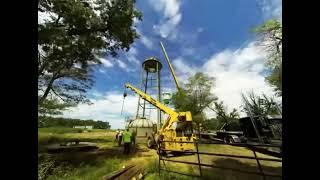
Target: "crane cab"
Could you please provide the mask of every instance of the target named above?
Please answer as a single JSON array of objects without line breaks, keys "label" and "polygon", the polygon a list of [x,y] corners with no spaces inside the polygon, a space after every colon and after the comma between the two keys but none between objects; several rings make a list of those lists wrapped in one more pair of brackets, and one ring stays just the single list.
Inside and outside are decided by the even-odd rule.
[{"label": "crane cab", "polygon": [[[194,151],[195,149],[194,141],[195,137],[193,131],[192,121],[192,117],[190,112],[180,112],[178,118],[177,116],[177,120],[172,123],[168,128],[165,128],[162,134],[163,136],[163,141],[175,141],[173,142],[163,142],[162,145],[164,149],[174,151],[181,151],[185,152]],[[182,143],[185,142],[187,143]]]}]

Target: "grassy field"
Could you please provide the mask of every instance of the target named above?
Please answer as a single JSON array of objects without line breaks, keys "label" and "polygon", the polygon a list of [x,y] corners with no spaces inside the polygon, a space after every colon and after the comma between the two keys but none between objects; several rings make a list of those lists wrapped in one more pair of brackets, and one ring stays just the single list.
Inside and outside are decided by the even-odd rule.
[{"label": "grassy field", "polygon": [[[242,170],[247,171],[259,172],[256,160],[245,159],[231,158],[222,157],[206,155],[200,155],[201,163],[208,164],[212,164],[217,166],[233,168]],[[262,177],[254,174],[250,174],[233,171],[229,170],[225,170],[214,168],[202,167],[202,179],[233,180],[258,179],[263,179]],[[238,147],[226,145],[221,145],[199,145],[199,151],[233,155],[254,156],[252,151],[242,147]],[[180,172],[187,174],[200,175],[199,166],[195,165],[190,165],[172,162],[165,162],[165,167],[161,160],[161,167],[170,170]],[[282,162],[259,161],[265,173],[281,174]],[[198,179],[187,176],[179,175],[172,173],[165,172],[161,171],[162,176],[159,178],[164,179]],[[197,155],[187,155],[189,156],[170,157],[170,159],[182,161],[187,162],[198,162]],[[157,167],[155,167],[156,171],[148,175],[146,179],[159,179],[157,169]],[[271,158],[275,158],[270,156],[259,153],[256,153],[258,157]],[[269,180],[277,179],[279,180],[281,178],[270,177],[265,178]],[[158,162],[154,162],[154,166],[158,165]]]},{"label": "grassy field", "polygon": [[[115,134],[115,131],[97,130],[93,130],[90,132],[80,132],[71,128],[39,128],[38,133],[39,156],[38,169],[39,179],[58,180],[58,179],[75,180],[91,180],[100,179],[105,175],[130,164],[138,164],[143,165],[148,173],[145,178],[146,180],[167,179],[194,179],[194,178],[161,171],[161,177],[158,176],[158,157],[155,150],[151,150],[142,144],[138,145],[136,151],[130,155],[126,156],[122,155],[122,148],[113,142]],[[94,151],[50,154],[45,152],[45,145],[76,139],[88,142],[93,142],[97,144],[98,149]],[[256,160],[236,159],[204,155],[200,156],[202,163],[234,168],[250,171],[258,171],[256,164]],[[256,175],[240,173],[233,171],[202,167],[203,176],[202,179],[220,179],[233,180],[256,179],[263,179]],[[253,156],[253,152],[245,148],[226,145],[199,145],[199,151],[221,153],[237,155],[242,155]],[[199,174],[198,166],[170,162],[166,162],[166,168],[175,171],[191,174]],[[266,172],[281,174],[281,170],[282,164],[277,162],[271,162],[261,161],[263,168]],[[197,162],[197,155],[189,155],[191,156],[170,157],[173,159],[191,162]],[[269,157],[269,156],[258,153],[258,157]],[[163,169],[163,164],[160,165]]]},{"label": "grassy field", "polygon": [[[222,167],[226,167],[244,170],[247,171],[253,171],[258,172],[258,168],[256,160],[241,159],[235,158],[229,158],[216,156],[204,155],[200,155],[201,163],[207,164],[211,164]],[[226,179],[230,180],[247,179],[262,179],[262,177],[255,175],[237,172],[235,171],[225,170],[213,168],[202,167],[203,179]],[[254,156],[253,152],[245,148],[226,145],[199,145],[199,151],[206,152],[212,152],[222,154],[239,155],[250,156]],[[199,175],[199,167],[195,165],[189,165],[178,163],[170,162],[166,162],[166,168],[172,170],[189,174]],[[281,174],[281,170],[282,164],[277,162],[260,161],[264,171],[265,172]],[[196,155],[192,155],[188,156],[185,156],[169,158],[171,159],[189,162],[198,162],[198,159]],[[257,153],[257,157],[266,157],[273,158],[263,154]],[[279,178],[266,178],[269,179],[281,179]]]},{"label": "grassy field", "polygon": [[[102,158],[107,156],[109,154],[102,151],[107,148],[110,149],[114,148],[115,151],[119,151],[113,141],[113,136],[114,132],[102,130],[94,130],[85,132],[85,131],[82,132],[76,129],[70,128],[39,128],[38,131],[39,166],[38,170],[38,174],[40,174],[43,179],[98,179],[107,173],[115,170],[119,168],[121,162],[124,160],[116,157]],[[45,152],[45,146],[50,144],[63,142],[76,139],[87,142],[92,142],[96,143],[100,150],[95,154],[91,154],[86,152],[58,153],[60,154],[49,154]]]}]

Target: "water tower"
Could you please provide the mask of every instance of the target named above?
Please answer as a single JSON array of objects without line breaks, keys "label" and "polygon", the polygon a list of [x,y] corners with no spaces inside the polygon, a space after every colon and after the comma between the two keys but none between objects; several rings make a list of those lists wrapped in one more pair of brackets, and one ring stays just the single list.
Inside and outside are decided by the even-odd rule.
[{"label": "water tower", "polygon": [[[160,61],[154,57],[150,57],[145,60],[142,65],[141,76],[141,90],[148,94],[154,98],[161,102],[161,93],[160,72],[162,68],[162,65]],[[139,97],[138,102],[136,117],[137,119],[140,118],[145,118],[151,120],[150,114],[151,110],[156,110],[157,112],[157,120],[156,120],[158,129],[161,125],[161,114],[160,110],[156,108],[144,100]],[[148,113],[148,109],[149,111],[149,116]]]}]

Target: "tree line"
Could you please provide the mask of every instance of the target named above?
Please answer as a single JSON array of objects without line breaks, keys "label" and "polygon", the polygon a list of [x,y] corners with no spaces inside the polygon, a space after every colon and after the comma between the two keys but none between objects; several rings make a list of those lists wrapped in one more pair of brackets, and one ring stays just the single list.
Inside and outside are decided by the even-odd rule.
[{"label": "tree line", "polygon": [[72,128],[75,126],[93,126],[94,129],[110,129],[111,126],[110,126],[109,122],[103,121],[85,120],[68,118],[58,117],[46,117],[40,116],[38,119],[38,126],[39,128],[58,127],[63,127]]}]

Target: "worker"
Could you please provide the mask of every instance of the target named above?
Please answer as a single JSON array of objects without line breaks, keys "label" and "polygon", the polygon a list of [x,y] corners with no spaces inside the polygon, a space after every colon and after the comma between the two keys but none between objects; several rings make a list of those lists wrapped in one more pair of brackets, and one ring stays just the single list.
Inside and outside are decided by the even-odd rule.
[{"label": "worker", "polygon": [[119,128],[116,132],[115,142],[118,142],[118,137],[120,132]]},{"label": "worker", "polygon": [[133,150],[135,150],[136,138],[137,132],[138,131],[134,130],[132,132],[131,140],[133,148]]},{"label": "worker", "polygon": [[129,154],[130,150],[131,140],[132,134],[129,130],[128,127],[124,132],[122,137],[124,144],[124,154]]},{"label": "worker", "polygon": [[123,135],[123,131],[122,130],[119,132],[118,139],[118,146],[121,146],[122,139]]}]

